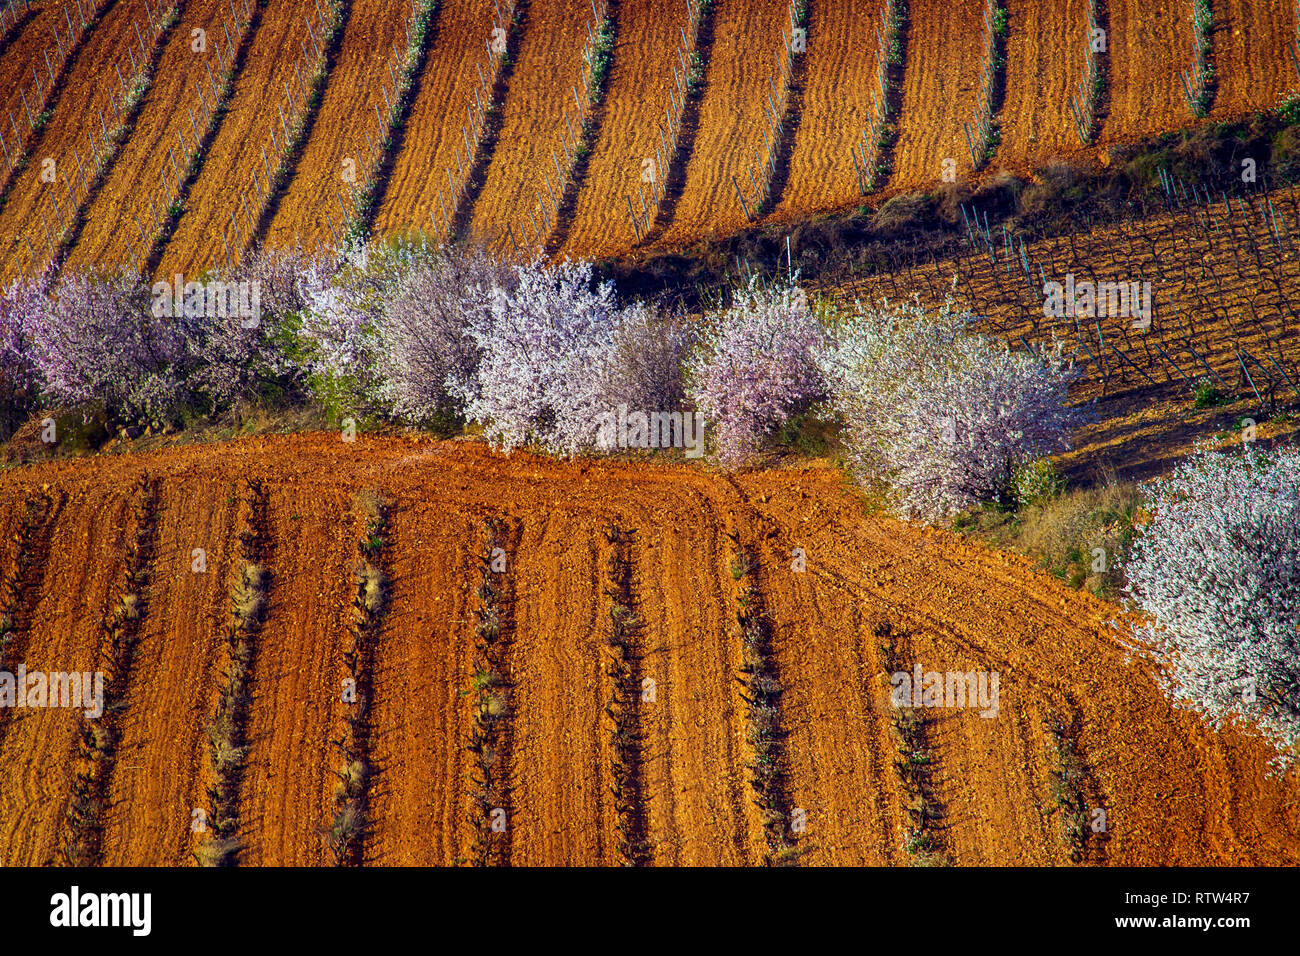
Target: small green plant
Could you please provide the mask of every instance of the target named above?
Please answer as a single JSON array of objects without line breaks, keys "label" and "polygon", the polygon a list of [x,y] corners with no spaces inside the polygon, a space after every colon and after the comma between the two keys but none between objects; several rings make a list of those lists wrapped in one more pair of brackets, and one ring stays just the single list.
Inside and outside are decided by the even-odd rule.
[{"label": "small green plant", "polygon": [[1066,483],[1050,459],[1040,458],[1017,467],[1013,473],[1011,490],[1013,498],[1021,508],[1058,496]]},{"label": "small green plant", "polygon": [[1278,106],[1278,111],[1285,124],[1292,125],[1300,124],[1300,93],[1293,92],[1288,94]]},{"label": "small green plant", "polygon": [[1196,383],[1193,395],[1193,407],[1198,410],[1217,406],[1225,403],[1226,397],[1208,377],[1201,377]]},{"label": "small green plant", "polygon": [[688,98],[698,98],[702,93],[705,64],[702,54],[698,51],[692,51],[689,62],[690,66],[686,83]]},{"label": "small green plant", "polygon": [[602,96],[605,80],[611,64],[614,41],[613,21],[607,18],[601,24],[591,56],[588,89],[589,100],[593,106],[598,105]]},{"label": "small green plant", "polygon": [[1007,12],[1004,6],[999,5],[994,8],[993,25],[993,30],[996,37],[1000,39],[1005,39],[1007,35],[1008,25]]}]

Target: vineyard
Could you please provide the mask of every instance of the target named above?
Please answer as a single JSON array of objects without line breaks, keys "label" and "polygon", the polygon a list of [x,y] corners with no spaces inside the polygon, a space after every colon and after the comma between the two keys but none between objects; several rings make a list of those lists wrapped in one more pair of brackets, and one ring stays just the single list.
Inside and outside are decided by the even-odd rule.
[{"label": "vineyard", "polygon": [[[961,207],[967,227],[967,252],[954,258],[891,262],[877,275],[828,283],[826,293],[846,304],[917,298],[934,307],[950,295],[981,317],[982,327],[1020,349],[1039,350],[1062,342],[1086,377],[1073,394],[1078,403],[1098,402],[1100,421],[1083,429],[1065,462],[1107,460],[1118,472],[1147,477],[1207,435],[1186,427],[1186,412],[1198,383],[1209,382],[1224,396],[1239,399],[1244,414],[1259,423],[1300,401],[1300,324],[1296,317],[1294,291],[1300,283],[1300,209],[1294,189],[1229,198],[1195,191],[1170,177],[1166,182],[1167,211],[1143,219],[1030,242],[987,227],[978,207]],[[1089,285],[1096,293],[1090,306],[1047,316],[1047,283]]]},{"label": "vineyard", "polygon": [[[1300,1],[1287,0],[496,0],[0,0],[0,866],[728,865],[1300,866],[1295,556],[1300,544],[1300,192]],[[102,677],[103,713],[56,704],[55,673]],[[50,701],[7,698],[15,669],[51,676]],[[922,671],[948,677],[962,703],[922,700]]]},{"label": "vineyard", "polygon": [[1188,125],[1199,117],[1224,120],[1275,104],[1295,83],[1295,11],[1283,3],[1215,2],[1202,14],[1180,0],[1140,8],[1133,2],[989,3],[955,12],[931,0],[881,3],[862,9],[839,0],[754,3],[690,0],[664,8],[641,0],[594,3],[589,0],[421,0],[362,6],[339,0],[66,0],[18,1],[0,11],[0,126],[5,165],[0,186],[0,247],[5,277],[36,273],[49,264],[171,275],[230,265],[260,245],[318,248],[352,237],[422,234],[484,243],[510,255],[608,256],[729,235],[753,223],[833,210],[999,167],[1025,172],[1052,157],[1072,156]]},{"label": "vineyard", "polygon": [[[925,851],[964,864],[1296,864],[1300,816],[1259,746],[1172,708],[1115,638],[1114,609],[1056,583],[1021,560],[961,543],[949,534],[864,518],[836,471],[815,465],[725,479],[690,468],[593,462],[563,464],[519,453],[507,460],[474,444],[315,435],[40,466],[0,475],[3,599],[16,624],[5,658],[35,668],[109,669],[123,696],[111,720],[116,742],[100,760],[84,758],[79,713],[52,708],[0,710],[0,752],[10,772],[0,796],[0,840],[6,865],[58,862],[77,849],[90,863],[183,865],[224,850],[245,864],[906,863]],[[999,720],[968,711],[901,722],[885,675],[909,659],[940,669],[995,668],[1002,676]],[[247,709],[243,745],[222,730],[220,700]],[[1074,826],[1093,807],[1108,813],[1105,834]]]}]

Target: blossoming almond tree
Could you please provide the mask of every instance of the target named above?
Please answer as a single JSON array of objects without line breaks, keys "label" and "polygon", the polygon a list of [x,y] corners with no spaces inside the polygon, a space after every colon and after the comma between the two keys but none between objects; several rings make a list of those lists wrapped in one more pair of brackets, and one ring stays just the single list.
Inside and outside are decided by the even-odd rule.
[{"label": "blossoming almond tree", "polygon": [[32,360],[27,328],[34,327],[48,305],[47,299],[51,274],[47,272],[36,279],[17,278],[8,287],[0,288],[0,441],[7,440],[33,406],[39,385],[39,377]]},{"label": "blossoming almond tree", "polygon": [[933,316],[915,302],[869,309],[841,324],[835,346],[822,353],[821,364],[845,427],[845,440],[854,463],[864,475],[891,485],[902,514],[933,522],[1005,492],[1014,466],[1068,446],[1070,432],[1083,417],[1066,403],[1068,386],[1078,375],[1057,349],[1038,353],[1012,352],[1003,344],[970,331],[971,316],[956,312],[950,301]]},{"label": "blossoming almond tree", "polygon": [[824,384],[817,357],[826,344],[826,335],[801,290],[792,285],[765,289],[752,282],[748,288],[738,293],[731,307],[715,317],[714,323],[703,333],[701,346],[688,368],[689,398],[712,430],[716,458],[726,466],[739,465],[758,451],[763,440],[791,418],[808,410],[824,397]]},{"label": "blossoming almond tree", "polygon": [[184,328],[180,321],[155,317],[150,309],[149,290],[137,277],[125,274],[105,276],[65,272],[39,309],[28,311],[24,326],[32,360],[49,399],[68,406],[101,401],[111,418],[124,422],[148,422],[166,419],[186,400],[188,367]]},{"label": "blossoming almond tree", "polygon": [[1167,476],[1153,480],[1148,492],[1150,519],[1135,543],[1125,569],[1131,597],[1152,622],[1137,629],[1137,636],[1155,646],[1167,665],[1165,685],[1175,699],[1206,715],[1216,727],[1232,717],[1254,723],[1265,737],[1282,749],[1275,764],[1283,768],[1294,763],[1300,738],[1300,450],[1290,448],[1268,454],[1248,447],[1241,453],[1217,453],[1202,449]]},{"label": "blossoming almond tree", "polygon": [[482,424],[490,441],[507,452],[532,440],[555,454],[571,455],[595,443],[602,411],[607,411],[602,385],[602,371],[612,360],[619,317],[611,282],[592,287],[592,265],[567,261],[553,267],[537,263],[517,267],[515,288],[495,287],[489,311],[473,317],[467,331],[482,353],[476,376],[459,390],[468,419]]},{"label": "blossoming almond tree", "polygon": [[470,328],[490,327],[494,290],[514,291],[516,273],[483,252],[439,249],[410,264],[396,281],[392,294],[380,307],[381,373],[385,381],[383,393],[394,416],[415,421],[425,421],[440,415],[459,415],[464,411],[458,399],[476,377],[481,349],[470,333]]}]

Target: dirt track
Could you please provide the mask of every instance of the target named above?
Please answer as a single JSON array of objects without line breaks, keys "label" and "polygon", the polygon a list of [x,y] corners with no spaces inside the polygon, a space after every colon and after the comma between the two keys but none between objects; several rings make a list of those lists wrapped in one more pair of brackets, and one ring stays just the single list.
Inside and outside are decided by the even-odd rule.
[{"label": "dirt track", "polygon": [[[1086,765],[1086,799],[1108,812],[1108,838],[1089,841],[1085,863],[1296,863],[1300,858],[1300,810],[1287,804],[1287,783],[1265,777],[1265,750],[1237,734],[1209,732],[1196,717],[1170,709],[1142,664],[1127,659],[1109,623],[1115,611],[1011,557],[869,515],[835,470],[816,466],[724,477],[694,468],[498,457],[477,444],[307,435],[121,457],[53,463],[0,474],[0,527],[12,527],[23,499],[43,487],[67,504],[58,515],[29,667],[80,664],[77,635],[93,632],[120,562],[119,518],[142,468],[162,481],[158,552],[129,698],[104,852],[106,861],[183,863],[192,774],[156,771],[179,748],[193,768],[202,756],[207,705],[219,679],[208,656],[231,542],[211,541],[208,579],[185,573],[191,543],[229,534],[235,489],[244,477],[267,481],[271,605],[259,639],[241,821],[245,863],[328,863],[322,832],[331,819],[342,659],[359,525],[352,496],[375,487],[391,506],[382,559],[392,578],[390,609],[377,634],[367,863],[455,863],[469,856],[473,781],[468,754],[470,631],[484,517],[507,521],[515,592],[510,656],[509,863],[617,862],[607,693],[599,649],[609,626],[607,529],[634,530],[632,599],[644,624],[635,650],[642,673],[656,683],[655,701],[641,705],[640,803],[655,863],[760,863],[767,847],[748,792],[730,531],[760,559],[756,580],[773,629],[791,808],[806,815],[801,862],[904,863],[911,805],[898,777],[884,656],[875,629],[884,618],[925,669],[996,669],[1002,678],[998,716],[940,710],[932,721],[935,789],[949,854],[958,863],[1070,863],[1051,789],[1058,753],[1050,727],[1063,719]],[[59,841],[69,780],[49,771],[69,754],[80,720],[64,711],[28,711],[4,730],[5,781],[0,799],[0,841],[4,862],[43,862]],[[807,571],[792,568],[794,548],[805,549]]]}]

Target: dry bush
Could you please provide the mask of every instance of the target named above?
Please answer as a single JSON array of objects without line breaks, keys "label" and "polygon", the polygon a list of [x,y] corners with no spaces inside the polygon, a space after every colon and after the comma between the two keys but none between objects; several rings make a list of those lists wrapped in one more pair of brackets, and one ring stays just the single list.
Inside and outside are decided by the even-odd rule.
[{"label": "dry bush", "polygon": [[[1103,597],[1113,597],[1117,592],[1118,576],[1113,571],[1126,554],[1133,535],[1133,524],[1141,499],[1138,487],[1131,483],[1111,483],[1103,486],[1072,491],[1030,505],[1021,511],[1017,532],[1010,543],[1029,554],[1050,571],[1076,587],[1085,587]],[[1094,565],[1100,566],[1096,549],[1104,551],[1104,572],[1094,571]]]}]

